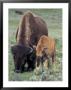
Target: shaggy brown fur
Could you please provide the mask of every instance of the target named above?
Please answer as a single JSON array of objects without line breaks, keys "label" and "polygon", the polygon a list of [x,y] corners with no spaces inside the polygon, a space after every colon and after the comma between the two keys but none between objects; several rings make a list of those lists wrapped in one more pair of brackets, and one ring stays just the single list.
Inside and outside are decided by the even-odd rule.
[{"label": "shaggy brown fur", "polygon": [[[36,53],[37,61],[37,66],[39,66],[41,61],[43,61],[44,63],[44,66],[47,67],[48,65],[47,61],[48,63],[48,59],[52,58],[52,62],[56,61],[55,60],[55,40],[50,37],[48,37],[44,35],[42,36],[41,36],[39,41],[38,42],[36,49]],[[42,60],[42,59],[43,59],[44,60]],[[45,61],[46,62],[44,62],[44,61]]]},{"label": "shaggy brown fur", "polygon": [[48,31],[47,26],[44,20],[37,16],[32,14],[31,12],[27,12],[27,13],[24,14],[26,15],[23,15],[17,30],[16,36],[17,44],[23,44],[28,46],[31,45],[37,45],[37,43],[39,39],[42,35],[48,35]]}]

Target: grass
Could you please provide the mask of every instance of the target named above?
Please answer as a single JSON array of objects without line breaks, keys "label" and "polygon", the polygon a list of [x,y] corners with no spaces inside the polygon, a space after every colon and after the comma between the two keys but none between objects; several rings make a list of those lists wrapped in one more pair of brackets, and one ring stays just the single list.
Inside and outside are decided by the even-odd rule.
[{"label": "grass", "polygon": [[[60,9],[43,9],[45,10],[41,9],[32,9],[30,10],[29,11],[30,11],[36,14],[37,15],[41,16],[45,21],[47,25],[48,29],[49,36],[53,37],[56,41],[56,62],[53,66],[52,64],[52,67],[48,70],[49,71],[44,74],[47,78],[46,77],[46,81],[61,81],[62,79],[62,10]],[[34,72],[28,72],[20,73],[18,74],[14,72],[14,64],[13,59],[10,48],[12,44],[13,45],[17,43],[16,42],[15,36],[17,27],[21,18],[21,15],[16,14],[14,10],[12,9],[10,9],[9,12],[9,52],[8,50],[9,56],[9,65],[8,63],[9,67],[9,80],[12,81],[28,81],[33,80],[31,81],[35,80],[35,81],[37,80],[41,80],[41,76],[43,75],[36,76],[35,74],[34,76]],[[23,10],[24,12],[27,11],[29,10],[25,9],[27,10]]]}]

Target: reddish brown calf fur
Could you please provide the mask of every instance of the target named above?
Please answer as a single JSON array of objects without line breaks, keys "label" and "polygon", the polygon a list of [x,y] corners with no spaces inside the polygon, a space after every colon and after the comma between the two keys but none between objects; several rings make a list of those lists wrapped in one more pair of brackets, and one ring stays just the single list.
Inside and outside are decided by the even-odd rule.
[{"label": "reddish brown calf fur", "polygon": [[[50,37],[44,35],[42,36],[41,36],[39,41],[38,42],[36,49],[36,56],[39,57],[43,57],[41,56],[46,57],[47,60],[50,56],[52,58],[52,62],[54,62],[55,58],[55,40]],[[37,63],[39,62],[38,60]]]}]

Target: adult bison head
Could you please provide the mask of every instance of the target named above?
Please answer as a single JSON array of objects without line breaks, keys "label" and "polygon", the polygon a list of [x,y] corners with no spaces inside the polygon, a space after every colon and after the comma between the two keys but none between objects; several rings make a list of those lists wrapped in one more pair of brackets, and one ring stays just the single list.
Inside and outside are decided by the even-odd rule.
[{"label": "adult bison head", "polygon": [[33,51],[34,50],[30,47],[28,47],[21,45],[15,45],[11,47],[11,50],[13,55],[15,67],[15,72],[18,72],[16,73],[21,72],[22,72],[24,68],[24,66],[27,60],[27,55],[31,54]]}]

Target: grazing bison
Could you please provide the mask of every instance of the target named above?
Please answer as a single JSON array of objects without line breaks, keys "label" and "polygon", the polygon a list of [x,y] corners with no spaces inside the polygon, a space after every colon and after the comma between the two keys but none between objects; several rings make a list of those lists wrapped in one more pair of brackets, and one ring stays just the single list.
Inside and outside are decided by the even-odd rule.
[{"label": "grazing bison", "polygon": [[49,61],[51,57],[52,58],[52,62],[56,61],[55,60],[55,40],[47,36],[43,35],[44,36],[41,36],[39,41],[38,42],[36,49],[36,69],[39,69],[40,63],[43,64],[46,69],[48,68],[48,59]]},{"label": "grazing bison", "polygon": [[[33,60],[29,60],[31,59],[29,58],[28,58],[27,62],[28,63],[29,61],[31,66],[29,67],[31,68],[36,65],[35,64],[34,62],[35,62],[35,54],[34,55],[32,54],[31,53],[32,50],[32,53],[35,53],[34,47],[35,46],[36,46],[39,39],[42,35],[44,35],[48,36],[48,31],[47,26],[44,20],[39,17],[35,15],[30,12],[28,12],[23,15],[18,27],[16,34],[16,41],[17,45],[13,47],[12,48],[14,52],[15,48],[16,48],[16,49],[15,53],[19,53],[19,55],[18,55],[20,58],[17,57],[17,54],[12,53],[15,55],[12,55],[16,57],[14,60],[14,62],[16,62],[15,66],[16,68],[15,69],[17,70],[17,67],[19,71],[22,69],[20,69],[22,62],[26,61],[24,59],[28,55],[28,57],[29,57],[29,56],[33,58],[31,58]],[[20,65],[18,66],[18,62],[21,61]],[[20,54],[20,48],[22,50]],[[24,58],[23,58],[22,58],[21,54],[22,54]],[[22,45],[24,48],[25,49],[22,49]],[[18,49],[17,47],[20,45],[20,46]],[[25,57],[24,55],[25,53]],[[32,64],[33,62],[33,66]],[[27,50],[29,51],[26,51]]]}]

